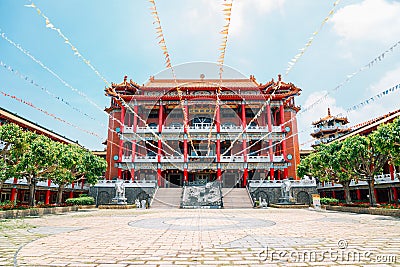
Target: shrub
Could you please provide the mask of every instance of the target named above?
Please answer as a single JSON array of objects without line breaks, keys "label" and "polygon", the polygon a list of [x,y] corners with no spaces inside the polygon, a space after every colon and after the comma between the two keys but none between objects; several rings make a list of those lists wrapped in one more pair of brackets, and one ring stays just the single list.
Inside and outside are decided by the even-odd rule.
[{"label": "shrub", "polygon": [[7,201],[3,202],[0,202],[0,210],[14,210],[18,209],[19,210],[29,209],[29,206],[20,204],[21,203],[16,203],[12,201]]},{"label": "shrub", "polygon": [[321,198],[320,201],[321,204],[324,205],[337,205],[339,202],[339,200],[334,198]]},{"label": "shrub", "polygon": [[93,205],[94,203],[94,198],[92,197],[82,196],[84,197],[74,198],[70,198],[66,200],[66,203],[72,205]]}]

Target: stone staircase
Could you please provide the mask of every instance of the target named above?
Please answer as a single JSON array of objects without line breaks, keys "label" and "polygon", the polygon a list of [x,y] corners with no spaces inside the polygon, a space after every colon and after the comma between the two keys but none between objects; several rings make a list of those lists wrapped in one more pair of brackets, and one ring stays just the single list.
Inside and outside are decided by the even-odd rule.
[{"label": "stone staircase", "polygon": [[223,201],[223,205],[225,209],[246,208],[252,208],[252,203],[249,196],[246,188],[222,188]]},{"label": "stone staircase", "polygon": [[159,188],[156,192],[156,193],[151,204],[151,208],[160,208],[164,209],[173,208],[179,208],[180,206],[182,192],[182,188]]}]

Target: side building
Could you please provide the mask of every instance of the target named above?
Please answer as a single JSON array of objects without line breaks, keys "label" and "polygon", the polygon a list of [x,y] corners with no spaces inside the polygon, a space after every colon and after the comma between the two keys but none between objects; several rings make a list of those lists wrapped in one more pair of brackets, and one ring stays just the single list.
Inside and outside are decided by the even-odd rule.
[{"label": "side building", "polygon": [[[77,144],[77,142],[69,139],[35,123],[24,118],[5,109],[0,107],[0,125],[9,123],[13,123],[19,126],[26,131],[31,131],[44,136],[48,137],[52,140],[66,144]],[[5,181],[0,191],[0,203],[9,200],[15,200],[23,204],[28,203],[29,195],[29,188],[25,179],[12,178]],[[54,184],[51,180],[37,183],[35,199],[39,202],[46,203],[44,204],[56,203],[58,185]],[[88,187],[83,181],[80,183],[67,186],[64,191],[63,199],[74,197],[79,195],[79,194],[88,192]]]},{"label": "side building", "polygon": [[223,187],[245,187],[249,180],[271,180],[296,179],[296,168],[300,158],[297,131],[296,113],[300,110],[295,104],[295,98],[302,91],[292,83],[283,82],[280,75],[277,81],[272,80],[264,84],[258,83],[254,77],[237,79],[185,79],[158,79],[151,77],[147,83],[141,86],[126,77],[121,84],[114,84],[105,90],[107,96],[111,97],[111,105],[105,110],[110,114],[107,147],[107,158],[108,167],[105,178],[111,180],[121,179],[131,181],[154,181],[161,187],[177,187],[187,184],[202,184],[216,180],[221,182]]},{"label": "side building", "polygon": [[[375,188],[374,193],[378,203],[399,202],[400,186],[400,171],[396,171],[395,166],[387,163],[384,167],[382,173],[379,175],[375,176]],[[351,130],[340,136],[334,139],[329,140],[330,143],[334,140],[341,141],[353,135],[368,135],[377,129],[379,125],[392,122],[400,116],[400,110],[397,110],[376,118],[356,125],[351,128]],[[332,183],[320,183],[318,186],[318,190],[322,197],[332,197],[344,200],[344,190],[340,184]],[[368,187],[366,181],[357,181],[359,182],[352,181],[350,184],[350,192],[352,200],[355,201],[368,202]]]}]

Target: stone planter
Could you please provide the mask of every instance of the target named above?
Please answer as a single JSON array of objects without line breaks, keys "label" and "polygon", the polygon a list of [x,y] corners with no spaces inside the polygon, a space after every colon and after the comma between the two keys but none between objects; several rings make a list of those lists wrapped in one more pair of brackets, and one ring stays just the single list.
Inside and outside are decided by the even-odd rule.
[{"label": "stone planter", "polygon": [[355,207],[335,206],[331,206],[327,205],[326,207],[325,205],[326,210],[331,210],[335,211],[348,212],[364,214],[378,215],[391,216],[400,217],[400,209],[390,209],[371,207],[372,208]]},{"label": "stone planter", "polygon": [[74,211],[75,211],[79,210],[77,206],[70,206],[66,207],[62,207],[44,208],[34,208],[23,210],[14,210],[0,211],[0,219],[8,219],[21,218],[31,216],[42,216],[48,214],[56,214]]}]

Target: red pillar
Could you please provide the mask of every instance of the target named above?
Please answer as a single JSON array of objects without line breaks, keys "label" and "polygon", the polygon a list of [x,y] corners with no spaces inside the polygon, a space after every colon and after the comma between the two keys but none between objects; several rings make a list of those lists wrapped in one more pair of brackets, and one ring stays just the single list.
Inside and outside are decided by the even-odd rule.
[{"label": "red pillar", "polygon": [[69,193],[69,198],[73,198],[74,194],[73,195],[74,183],[72,183],[72,188],[70,192]]},{"label": "red pillar", "polygon": [[51,184],[51,180],[49,178],[47,181],[48,190],[47,188],[45,199],[45,204],[50,204],[50,196],[51,192],[50,188]]},{"label": "red pillar", "polygon": [[360,189],[356,189],[357,199],[357,200],[361,200],[361,190]]},{"label": "red pillar", "polygon": [[391,180],[394,180],[394,175],[395,177],[394,173],[394,169],[392,164],[389,164],[389,168]]},{"label": "red pillar", "polygon": [[[162,127],[163,121],[163,107],[161,101],[160,102],[159,108],[158,127],[159,135],[157,135],[161,138]],[[157,161],[159,166],[161,165],[162,149],[162,144],[161,139],[158,139],[158,140]],[[161,170],[159,167],[157,170],[158,184],[158,186],[162,186],[162,179]]]},{"label": "red pillar", "polygon": [[[243,132],[246,133],[246,127],[247,125],[246,120],[245,105],[246,104],[242,103],[241,108],[242,109],[241,116],[242,122]],[[245,164],[247,161],[247,141],[246,137],[243,137],[242,150],[243,148],[243,160]],[[246,167],[244,168],[243,179],[243,186],[246,186],[247,184],[248,172],[248,168]]]},{"label": "red pillar", "polygon": [[393,194],[394,202],[397,203],[399,198],[398,199],[398,194],[397,189],[398,188],[394,187],[391,189],[393,190]]},{"label": "red pillar", "polygon": [[[270,104],[267,104],[266,109],[267,113],[267,117],[268,131],[270,133],[268,143],[269,149],[268,147],[271,166],[273,166],[273,156],[272,137],[272,128],[271,113],[271,109]],[[270,179],[273,180],[274,180],[274,167],[270,168]]]},{"label": "red pillar", "polygon": [[335,198],[336,198],[336,193],[334,189],[332,192],[332,197]]},{"label": "red pillar", "polygon": [[220,149],[221,151],[220,134],[220,108],[218,104],[216,107],[216,127],[217,133],[216,148],[216,152],[217,158],[216,158],[218,166],[217,171],[217,179],[220,183],[222,181],[221,177],[222,175],[220,163],[221,156]]},{"label": "red pillar", "polygon": [[11,191],[11,201],[14,201],[14,203],[17,199],[17,186],[18,180],[19,179],[15,178],[13,180],[13,187]]},{"label": "red pillar", "polygon": [[[280,119],[281,129],[283,133],[285,131],[284,127],[284,108],[283,103],[281,103],[280,108]],[[287,161],[286,152],[286,134],[284,138],[282,141],[282,154],[285,160],[286,161]],[[288,169],[286,168],[284,168],[284,179],[287,179],[288,177]]]},{"label": "red pillar", "polygon": [[[121,106],[120,129],[121,133],[125,132],[124,131],[124,127],[125,111],[125,107],[123,106]],[[120,162],[122,161],[123,149],[123,141],[122,137],[119,141],[119,146],[118,161]],[[122,177],[122,172],[121,168],[118,168],[118,179],[121,179]]]},{"label": "red pillar", "polygon": [[163,106],[161,100],[159,106],[159,111],[158,126],[158,132],[160,133],[162,132],[163,120]]},{"label": "red pillar", "polygon": [[184,168],[184,184],[187,184],[188,182],[188,173],[187,168]]},{"label": "red pillar", "polygon": [[[131,151],[132,158],[132,162],[135,162],[136,152],[136,139],[132,141],[132,153]],[[138,120],[137,116],[134,116],[133,119],[133,132],[135,133],[137,132]],[[133,168],[129,171],[131,171],[131,181],[133,182],[135,179],[135,169]],[[134,111],[137,115],[138,113],[138,106],[135,102],[134,109]]]},{"label": "red pillar", "polygon": [[[188,146],[187,135],[185,132],[184,137],[184,165],[185,163],[184,172],[184,184],[186,185],[188,182],[188,172],[186,166],[188,163]],[[186,132],[186,127],[185,130]]]},{"label": "red pillar", "polygon": [[378,189],[374,188],[374,192],[375,198],[377,202],[378,204],[379,202],[379,198],[378,197],[377,190]]},{"label": "red pillar", "polygon": [[159,167],[157,170],[157,180],[158,186],[161,186],[162,175],[161,170]]}]

